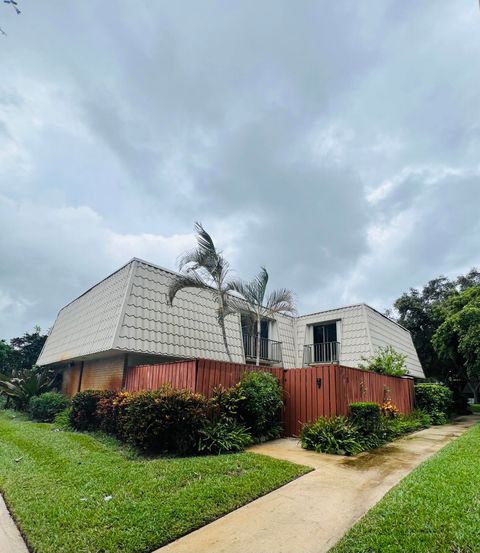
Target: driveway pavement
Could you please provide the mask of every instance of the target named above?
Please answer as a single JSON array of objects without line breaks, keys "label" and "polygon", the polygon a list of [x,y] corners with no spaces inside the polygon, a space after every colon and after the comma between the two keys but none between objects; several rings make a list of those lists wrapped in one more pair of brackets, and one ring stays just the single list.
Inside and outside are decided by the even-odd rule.
[{"label": "driveway pavement", "polygon": [[322,553],[328,551],[356,521],[388,491],[417,466],[471,426],[480,420],[477,415],[458,419],[454,424],[430,428],[408,436],[371,453],[365,453],[353,458],[325,455],[302,450],[295,439],[282,439],[253,447],[249,451],[314,467],[314,471],[186,536],[160,549],[156,553]]}]

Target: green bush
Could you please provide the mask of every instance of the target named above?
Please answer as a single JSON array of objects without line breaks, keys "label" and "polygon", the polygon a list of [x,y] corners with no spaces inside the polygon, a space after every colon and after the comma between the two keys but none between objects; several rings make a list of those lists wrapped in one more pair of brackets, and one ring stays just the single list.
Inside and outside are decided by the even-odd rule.
[{"label": "green bush", "polygon": [[56,414],[53,422],[56,428],[67,431],[73,431],[74,429],[71,423],[70,417],[71,413],[71,407],[67,407],[67,408],[60,412]]},{"label": "green bush", "polygon": [[210,400],[210,404],[211,414],[213,418],[224,418],[222,417],[238,419],[240,406],[246,399],[246,398],[239,383],[234,386],[226,389],[222,387],[215,388],[211,399]]},{"label": "green bush", "polygon": [[37,396],[35,396],[30,399],[29,406],[29,412],[32,419],[42,422],[53,422],[56,415],[67,408],[70,404],[70,399],[62,393],[54,392],[47,392]]},{"label": "green bush", "polygon": [[470,404],[470,408],[473,413],[480,413],[480,404]]},{"label": "green bush", "polygon": [[378,431],[382,414],[380,406],[376,403],[372,402],[357,402],[349,405],[349,413],[350,411],[349,419],[358,429],[362,435],[367,435],[372,434]]},{"label": "green bush", "polygon": [[207,421],[199,433],[198,451],[201,452],[218,454],[225,453],[231,453],[243,451],[246,447],[252,443],[252,438],[245,427],[233,419],[224,417],[213,421]]},{"label": "green bush", "polygon": [[402,414],[393,419],[386,419],[382,420],[382,424],[385,440],[391,440],[412,432],[427,428],[431,425],[431,418],[424,410],[415,410],[411,413],[406,415]]},{"label": "green bush", "polygon": [[452,406],[453,394],[449,388],[436,384],[419,384],[415,386],[415,394],[416,404],[418,408],[424,410],[430,417],[433,424],[444,424],[448,422],[448,415]]},{"label": "green bush", "polygon": [[116,435],[118,434],[118,419],[120,411],[122,408],[123,404],[132,394],[125,392],[118,392],[99,399],[96,409],[96,417],[98,421],[98,428],[105,433]]},{"label": "green bush", "polygon": [[369,358],[362,357],[363,363],[359,364],[359,368],[381,374],[392,376],[405,376],[408,372],[406,368],[406,355],[398,352],[391,346],[387,346],[383,347],[380,347],[375,355]]},{"label": "green bush", "polygon": [[238,405],[238,418],[249,430],[254,438],[258,440],[273,438],[281,436],[281,430],[280,415],[283,404],[283,393],[281,385],[275,377],[269,373],[265,372],[256,372],[252,371],[243,373],[240,383],[239,389],[244,398]]},{"label": "green bush", "polygon": [[115,396],[116,392],[101,390],[88,390],[77,393],[72,400],[72,410],[70,416],[72,427],[78,430],[95,430],[99,429],[100,421],[97,414],[97,407],[100,400],[106,398]]},{"label": "green bush", "polygon": [[362,442],[362,438],[357,428],[346,417],[340,416],[334,416],[332,417],[320,417],[317,421],[303,425],[301,433],[301,444],[303,448],[320,452],[332,454],[349,455],[355,455],[366,449]]},{"label": "green bush", "polygon": [[177,390],[166,386],[159,390],[143,392],[126,396],[119,407],[117,417],[117,427],[119,438],[145,451],[166,451],[183,454],[195,451],[199,440],[199,432],[207,421],[208,407],[208,402],[202,395],[193,393],[187,390]]},{"label": "green bush", "polygon": [[0,410],[2,409],[6,409],[7,403],[7,398],[5,396],[1,395],[0,396]]}]

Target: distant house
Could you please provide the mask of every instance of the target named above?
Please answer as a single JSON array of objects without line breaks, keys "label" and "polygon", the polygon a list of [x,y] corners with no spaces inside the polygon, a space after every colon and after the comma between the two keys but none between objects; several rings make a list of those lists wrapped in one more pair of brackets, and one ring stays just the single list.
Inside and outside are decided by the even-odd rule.
[{"label": "distant house", "polygon": [[[176,277],[176,273],[139,259],[132,260],[61,309],[38,360],[38,365],[56,367],[63,371],[63,390],[71,394],[84,389],[118,389],[122,387],[126,367],[139,364],[198,358],[228,361],[216,315],[215,304],[209,292],[189,288],[179,292],[172,305],[168,305],[167,294],[169,285]],[[425,377],[409,332],[365,303],[297,317],[275,315],[261,322],[260,354],[262,364],[282,367],[288,369],[316,364],[333,363],[357,367],[363,358],[375,353],[379,347],[389,345],[406,355],[409,374],[417,378]],[[251,321],[238,313],[226,318],[227,339],[233,363],[255,363],[256,339],[253,335]]]}]

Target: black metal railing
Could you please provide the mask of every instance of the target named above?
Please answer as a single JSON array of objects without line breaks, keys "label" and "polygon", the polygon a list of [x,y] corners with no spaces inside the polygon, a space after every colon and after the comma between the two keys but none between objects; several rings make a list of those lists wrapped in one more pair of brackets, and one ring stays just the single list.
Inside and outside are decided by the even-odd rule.
[{"label": "black metal railing", "polygon": [[[280,342],[264,338],[259,338],[260,342],[260,360],[264,362],[266,361],[271,362],[278,363],[282,361],[282,343]],[[247,334],[243,334],[243,341],[246,360],[255,360],[257,356],[257,336]]]},{"label": "black metal railing", "polygon": [[323,343],[304,345],[304,365],[309,365],[319,363],[335,363],[339,362],[340,348],[340,342],[327,342]]}]

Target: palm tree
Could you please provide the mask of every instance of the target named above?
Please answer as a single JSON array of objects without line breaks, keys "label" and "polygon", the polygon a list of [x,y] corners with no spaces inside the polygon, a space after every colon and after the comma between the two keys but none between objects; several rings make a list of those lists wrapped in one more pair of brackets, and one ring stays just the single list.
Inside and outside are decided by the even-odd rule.
[{"label": "palm tree", "polygon": [[296,311],[292,292],[287,289],[279,289],[272,292],[266,296],[266,292],[269,276],[266,269],[262,267],[258,275],[250,282],[234,281],[233,288],[241,297],[244,301],[242,310],[252,316],[256,325],[256,365],[259,366],[260,362],[260,342],[261,320],[274,314],[294,314]]},{"label": "palm tree", "polygon": [[229,279],[230,269],[229,264],[223,256],[221,251],[217,250],[211,237],[205,230],[200,222],[196,222],[195,227],[197,243],[197,247],[191,251],[181,256],[178,261],[178,267],[181,273],[170,285],[168,295],[169,303],[172,304],[177,293],[184,288],[194,288],[207,291],[213,296],[217,306],[217,318],[222,334],[224,345],[229,361],[232,361],[226,334],[225,321],[226,316],[235,312],[233,299],[229,294],[233,289],[233,282]]}]

